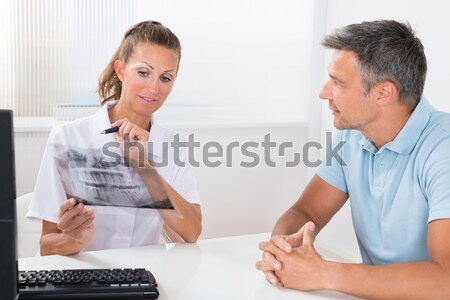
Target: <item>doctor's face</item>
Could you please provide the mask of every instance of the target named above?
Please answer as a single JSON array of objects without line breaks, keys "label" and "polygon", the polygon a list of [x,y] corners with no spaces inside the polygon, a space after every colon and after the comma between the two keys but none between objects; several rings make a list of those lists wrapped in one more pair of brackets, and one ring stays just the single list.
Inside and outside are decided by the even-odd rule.
[{"label": "doctor's face", "polygon": [[126,102],[129,108],[135,113],[145,116],[150,115],[161,107],[171,91],[177,75],[177,70],[179,59],[178,55],[174,51],[158,45],[150,44],[140,44],[136,46],[134,53],[126,64],[119,60],[115,63],[117,77],[122,81],[122,90],[120,100]]},{"label": "doctor's face", "polygon": [[371,98],[371,92],[368,96],[364,92],[363,83],[359,68],[359,64],[356,56],[352,51],[335,50],[328,68],[329,75],[329,79],[325,84],[320,92],[319,97],[324,100],[328,100],[330,108],[334,117],[334,126],[338,129],[349,129],[364,130],[374,120],[376,109],[373,107],[374,103]]}]

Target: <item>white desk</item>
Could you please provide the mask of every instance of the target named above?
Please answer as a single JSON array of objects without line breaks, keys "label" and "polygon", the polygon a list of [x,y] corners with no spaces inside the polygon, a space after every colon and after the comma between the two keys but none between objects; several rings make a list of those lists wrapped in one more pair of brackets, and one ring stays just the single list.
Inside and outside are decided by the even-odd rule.
[{"label": "white desk", "polygon": [[[255,262],[261,258],[261,253],[258,247],[259,242],[269,238],[269,233],[205,240],[201,240],[196,244],[179,244],[157,245],[132,248],[86,252],[67,257],[61,256],[32,257],[19,259],[19,270],[62,269],[101,268],[147,268],[153,273],[157,281],[161,300],[187,299],[230,300],[241,299],[245,300],[258,299],[355,299],[345,294],[329,291],[310,292],[306,293],[272,286],[265,279],[262,273],[255,268]],[[316,244],[317,249],[324,257],[335,260],[345,259]]]}]

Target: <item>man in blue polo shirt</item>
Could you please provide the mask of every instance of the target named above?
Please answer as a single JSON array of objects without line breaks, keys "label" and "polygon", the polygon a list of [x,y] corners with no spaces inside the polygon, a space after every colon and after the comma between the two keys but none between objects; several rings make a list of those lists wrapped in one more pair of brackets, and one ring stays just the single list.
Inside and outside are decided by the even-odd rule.
[{"label": "man in blue polo shirt", "polygon": [[[329,78],[319,96],[327,101],[334,116],[334,125],[339,131],[328,151],[339,148],[331,165],[322,165],[297,202],[277,221],[270,241],[260,243],[263,259],[255,264],[272,284],[302,290],[331,289],[366,298],[393,299],[450,299],[450,150],[450,115],[435,110],[422,96],[427,67],[423,46],[408,24],[391,21],[375,21],[347,26],[324,38],[323,45],[334,50],[328,70]],[[321,230],[349,198],[351,206],[352,218],[364,264],[348,264],[326,261],[319,256],[313,246],[314,237]]]}]

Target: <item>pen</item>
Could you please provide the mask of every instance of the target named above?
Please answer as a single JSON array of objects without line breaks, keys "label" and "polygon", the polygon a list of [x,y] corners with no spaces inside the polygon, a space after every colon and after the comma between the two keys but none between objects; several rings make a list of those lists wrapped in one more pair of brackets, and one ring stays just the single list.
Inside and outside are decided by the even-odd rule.
[{"label": "pen", "polygon": [[104,130],[99,133],[101,134],[107,134],[117,132],[119,129],[119,127],[111,127],[113,128],[109,128]]}]

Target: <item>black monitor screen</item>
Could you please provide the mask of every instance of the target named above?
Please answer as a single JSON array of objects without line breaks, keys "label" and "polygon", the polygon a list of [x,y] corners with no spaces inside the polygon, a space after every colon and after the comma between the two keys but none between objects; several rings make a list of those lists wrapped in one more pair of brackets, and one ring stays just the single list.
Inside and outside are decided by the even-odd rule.
[{"label": "black monitor screen", "polygon": [[15,218],[16,214],[15,201],[16,195],[15,186],[13,128],[12,122],[13,118],[12,110],[0,110],[0,236],[2,240],[0,244],[0,284],[1,298],[6,300],[15,299],[17,295],[17,261],[16,238],[16,223]]}]

